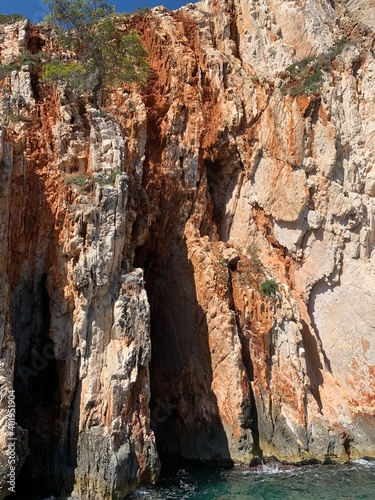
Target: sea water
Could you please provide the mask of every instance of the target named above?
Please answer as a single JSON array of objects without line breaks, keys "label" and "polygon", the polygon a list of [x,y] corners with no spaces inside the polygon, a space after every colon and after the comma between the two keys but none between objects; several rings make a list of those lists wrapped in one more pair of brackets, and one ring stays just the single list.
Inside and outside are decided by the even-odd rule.
[{"label": "sea water", "polygon": [[133,500],[246,500],[356,500],[364,499],[375,500],[375,461],[358,460],[342,465],[311,465],[298,467],[286,470],[277,465],[269,466],[265,465],[254,469],[243,470],[237,469],[218,469],[193,465],[188,465],[176,472],[166,471],[154,488],[142,487],[129,497]]}]

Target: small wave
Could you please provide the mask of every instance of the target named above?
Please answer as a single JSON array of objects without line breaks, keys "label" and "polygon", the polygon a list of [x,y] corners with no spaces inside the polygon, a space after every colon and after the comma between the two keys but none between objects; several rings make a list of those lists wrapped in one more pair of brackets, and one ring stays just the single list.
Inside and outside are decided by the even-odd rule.
[{"label": "small wave", "polygon": [[281,474],[293,472],[297,470],[296,466],[283,464],[275,461],[270,462],[261,464],[248,470],[242,471],[243,474],[247,474],[251,473],[271,475],[276,474]]},{"label": "small wave", "polygon": [[375,461],[373,460],[368,460],[363,458],[359,458],[352,461],[352,463],[360,465],[368,468],[373,467],[375,467]]},{"label": "small wave", "polygon": [[269,464],[263,464],[260,469],[259,472],[259,473],[270,474],[279,474],[283,473],[290,472],[291,469],[286,469],[282,467],[281,467],[277,464],[267,465]]},{"label": "small wave", "polygon": [[150,489],[146,487],[140,487],[132,493],[129,497],[131,499],[137,499],[145,497],[150,496]]}]

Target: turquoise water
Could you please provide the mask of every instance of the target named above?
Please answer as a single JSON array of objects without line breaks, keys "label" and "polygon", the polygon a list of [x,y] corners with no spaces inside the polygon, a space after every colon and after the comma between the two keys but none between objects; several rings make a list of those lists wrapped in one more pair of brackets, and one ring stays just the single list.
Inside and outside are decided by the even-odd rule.
[{"label": "turquoise water", "polygon": [[277,466],[271,467],[264,466],[254,470],[217,469],[197,466],[185,466],[186,475],[176,474],[169,471],[158,483],[155,488],[142,487],[129,498],[135,500],[246,500],[346,500],[375,499],[375,461],[358,460],[341,466],[333,465],[317,465],[303,466],[289,470],[279,470]]}]

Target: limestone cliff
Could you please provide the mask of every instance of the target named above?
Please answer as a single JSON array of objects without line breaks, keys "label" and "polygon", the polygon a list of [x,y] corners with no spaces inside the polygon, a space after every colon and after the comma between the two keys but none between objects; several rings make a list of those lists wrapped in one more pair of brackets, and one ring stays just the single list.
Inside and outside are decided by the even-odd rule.
[{"label": "limestone cliff", "polygon": [[[6,495],[7,454],[6,423],[8,388],[16,387],[19,477],[50,493],[63,491],[77,498],[122,498],[141,481],[154,482],[159,470],[158,452],[211,462],[247,462],[272,456],[287,461],[342,459],[374,455],[375,295],[375,144],[374,67],[375,22],[368,2],[206,0],[171,13],[161,7],[126,21],[126,28],[136,28],[150,54],[151,75],[143,89],[121,88],[108,94],[106,110],[98,112],[66,89],[39,84],[36,68],[25,65],[3,81],[1,101],[1,310],[1,499]],[[53,50],[47,29],[23,22],[0,29],[2,63],[12,61],[23,51]],[[263,282],[278,286],[268,295],[261,292]],[[313,74],[307,72],[314,57],[322,65]]]}]

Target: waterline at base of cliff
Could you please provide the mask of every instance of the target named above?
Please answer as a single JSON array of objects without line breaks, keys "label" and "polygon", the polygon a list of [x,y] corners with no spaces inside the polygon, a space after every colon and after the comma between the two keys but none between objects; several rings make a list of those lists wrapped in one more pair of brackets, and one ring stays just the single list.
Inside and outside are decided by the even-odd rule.
[{"label": "waterline at base of cliff", "polygon": [[130,498],[135,499],[171,500],[175,499],[194,500],[208,500],[213,498],[223,500],[242,500],[247,499],[278,500],[282,499],[293,500],[309,500],[366,499],[373,498],[375,483],[375,461],[360,459],[341,465],[308,465],[290,468],[285,468],[274,465],[266,465],[252,469],[230,469],[216,468],[199,465],[185,465],[182,472],[175,471],[177,464],[173,467],[169,467],[165,474],[160,479],[155,488],[143,487],[137,490]]}]

